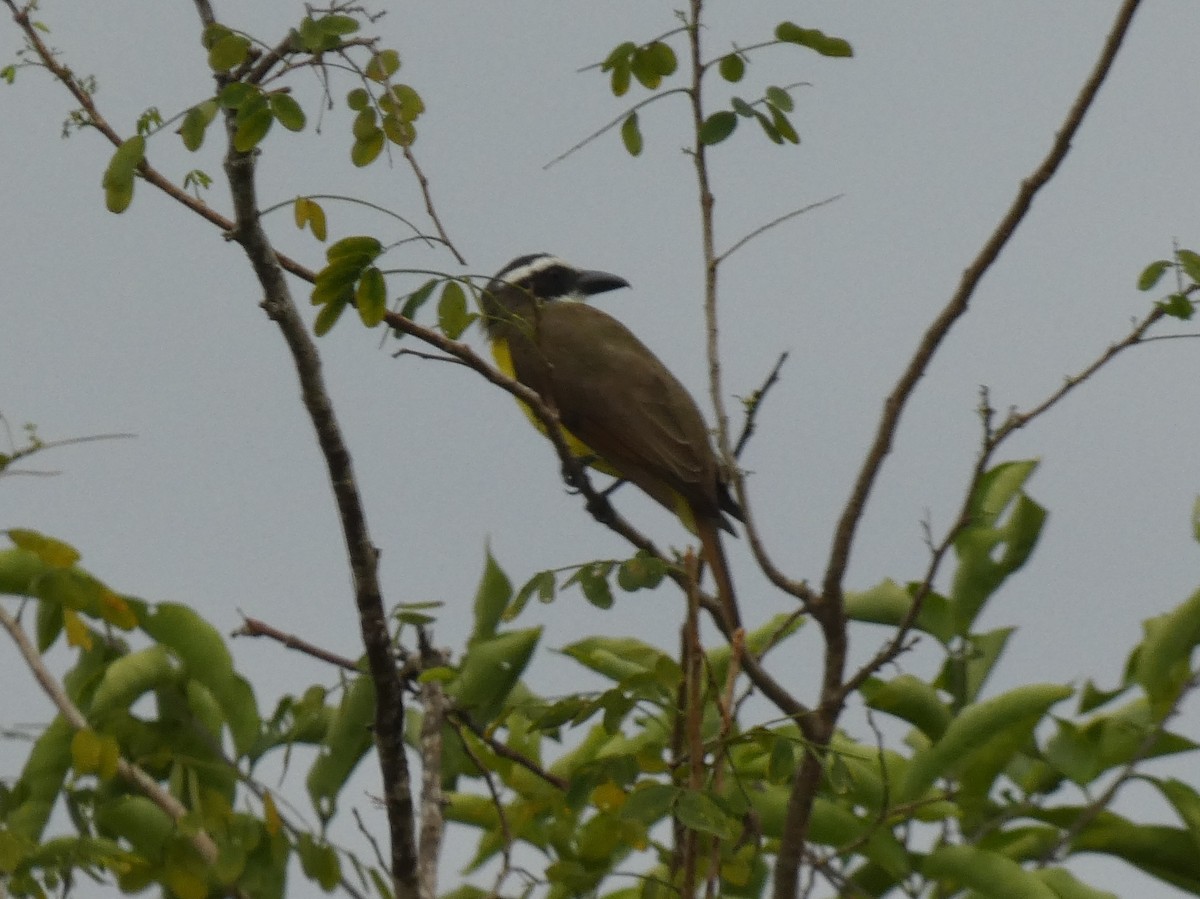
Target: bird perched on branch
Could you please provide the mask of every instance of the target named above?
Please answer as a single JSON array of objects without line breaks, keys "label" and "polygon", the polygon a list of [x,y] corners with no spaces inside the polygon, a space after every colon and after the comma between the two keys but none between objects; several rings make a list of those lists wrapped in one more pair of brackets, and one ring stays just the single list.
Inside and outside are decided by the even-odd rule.
[{"label": "bird perched on branch", "polygon": [[699,538],[705,560],[712,570],[730,631],[741,626],[719,531],[734,532],[729,517],[743,518],[711,443],[708,428],[692,397],[680,382],[632,332],[613,317],[583,302],[586,297],[630,285],[622,278],[605,272],[581,270],[548,253],[516,257],[489,282],[482,297],[485,328],[499,369],[536,392],[557,415],[572,453],[588,465],[630,481],[672,512]]}]

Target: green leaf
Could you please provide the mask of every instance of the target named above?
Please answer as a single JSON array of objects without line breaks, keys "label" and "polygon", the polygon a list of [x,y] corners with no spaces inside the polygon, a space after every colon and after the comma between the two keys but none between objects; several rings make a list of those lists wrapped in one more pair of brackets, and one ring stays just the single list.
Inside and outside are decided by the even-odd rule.
[{"label": "green leaf", "polygon": [[1195,305],[1185,293],[1173,293],[1167,299],[1156,304],[1166,315],[1185,321],[1192,319],[1195,309]]},{"label": "green leaf", "polygon": [[265,97],[260,97],[257,102],[243,104],[238,110],[236,117],[236,125],[233,141],[234,149],[241,153],[247,153],[254,149],[265,137],[270,130],[275,118]]},{"label": "green leaf", "polygon": [[387,139],[399,146],[404,147],[411,146],[416,140],[416,130],[412,124],[393,115],[385,115],[382,121],[382,129]]},{"label": "green leaf", "polygon": [[775,86],[769,86],[765,92],[765,99],[770,105],[783,112],[789,112],[793,110],[794,106],[793,100],[787,91],[782,88]]},{"label": "green leaf", "polygon": [[272,113],[282,126],[291,131],[298,132],[304,129],[306,122],[306,117],[298,102],[287,93],[275,92],[268,95],[269,106]]},{"label": "green leaf", "polygon": [[799,144],[800,139],[798,134],[785,114],[778,108],[772,106],[771,111],[771,119],[777,133],[785,140],[794,144]]},{"label": "green leaf", "polygon": [[336,323],[345,309],[349,304],[348,300],[333,300],[325,304],[318,313],[314,322],[314,334],[319,337],[328,333]]},{"label": "green leaf", "polygon": [[607,581],[607,576],[611,568],[611,563],[593,563],[578,569],[578,581],[585,597],[590,603],[598,608],[607,610],[613,606],[614,602],[613,595]]},{"label": "green leaf", "polygon": [[[1119,858],[1149,874],[1193,894],[1200,894],[1200,878],[1196,865],[1196,846],[1188,832],[1179,828],[1133,823],[1111,812],[1106,811],[1101,813],[1076,836],[1071,845],[1073,853],[1098,852]],[[1061,810],[1061,826],[1069,827],[1083,810],[1069,807]],[[1049,815],[1033,815],[1045,819]]]},{"label": "green leaf", "polygon": [[474,316],[468,313],[467,300],[462,286],[458,281],[450,280],[444,284],[438,306],[438,327],[448,337],[453,340],[457,340],[473,320]]},{"label": "green leaf", "polygon": [[677,664],[660,649],[650,644],[631,637],[593,637],[569,644],[562,648],[561,652],[593,671],[615,682],[620,683],[634,676],[656,672],[663,663]]},{"label": "green leaf", "polygon": [[298,197],[294,202],[294,214],[297,227],[302,230],[307,225],[316,239],[323,242],[327,237],[327,222],[324,210],[316,201],[305,197]]},{"label": "green leaf", "polygon": [[349,683],[324,739],[320,753],[314,762],[306,779],[306,785],[314,808],[325,822],[336,812],[337,798],[346,782],[357,765],[373,745],[372,733],[375,717],[375,688],[369,675],[359,675]]},{"label": "green leaf", "polygon": [[667,566],[662,560],[644,551],[639,551],[634,557],[621,563],[618,570],[617,583],[625,591],[632,592],[642,589],[653,589],[659,585],[667,573]]},{"label": "green leaf", "polygon": [[[917,583],[904,587],[889,578],[868,589],[861,592],[847,592],[845,599],[846,613],[851,620],[897,627],[906,617],[913,603],[913,594],[918,588]],[[943,643],[947,643],[954,637],[954,622],[947,600],[938,594],[930,592],[923,598],[920,612],[914,624],[916,628],[933,636]]]},{"label": "green leaf", "polygon": [[1200,638],[1200,589],[1173,611],[1144,621],[1145,636],[1138,649],[1133,675],[1153,702],[1170,704],[1191,675],[1191,656]]},{"label": "green leaf", "polygon": [[625,120],[621,128],[621,138],[628,153],[635,158],[641,154],[643,147],[643,140],[638,123],[638,116],[636,112],[632,112]]},{"label": "green leaf", "polygon": [[789,21],[783,21],[777,27],[775,33],[776,38],[781,41],[807,47],[822,55],[830,57],[851,57],[853,52],[850,44],[843,39],[827,36],[819,30],[803,28]]},{"label": "green leaf", "polygon": [[326,249],[326,260],[330,262],[356,257],[363,257],[365,266],[383,253],[383,246],[377,238],[367,235],[353,235],[339,240]]},{"label": "green leaf", "polygon": [[210,100],[189,109],[179,130],[183,143],[187,149],[194,152],[200,148],[204,139],[208,125],[212,122],[219,108],[217,101]]},{"label": "green leaf", "polygon": [[1190,250],[1180,249],[1176,255],[1185,273],[1192,282],[1200,282],[1200,254]]},{"label": "green leaf", "polygon": [[219,39],[209,48],[208,61],[210,68],[217,72],[226,72],[244,62],[248,55],[251,45],[250,39],[242,35],[232,33],[228,33]]},{"label": "green leaf", "polygon": [[343,36],[355,33],[360,30],[360,24],[357,19],[347,15],[328,15],[316,21],[317,26],[327,34]]},{"label": "green leaf", "polygon": [[939,778],[952,776],[966,765],[972,754],[1006,731],[1032,730],[1051,706],[1073,694],[1072,688],[1051,684],[1036,684],[1018,688],[967,707],[956,716],[940,739],[930,746],[915,753],[898,791],[899,802],[917,800]]},{"label": "green leaf", "polygon": [[484,569],[474,599],[474,624],[470,642],[489,638],[495,635],[498,626],[513,595],[511,581],[492,555],[490,549],[486,552]]},{"label": "green leaf", "polygon": [[527,666],[542,633],[541,627],[508,632],[487,638],[473,641],[456,678],[447,688],[447,693],[463,708],[471,710],[476,721],[485,725],[497,717]]},{"label": "green leaf", "polygon": [[967,634],[962,650],[948,656],[935,683],[954,697],[958,706],[975,701],[988,677],[994,668],[1015,628],[1010,627],[984,633]]},{"label": "green leaf", "polygon": [[505,609],[502,618],[505,622],[514,620],[523,610],[532,596],[537,593],[539,601],[545,603],[552,601],[556,591],[556,579],[553,571],[543,571],[536,574],[519,589],[514,599]]},{"label": "green leaf", "polygon": [[53,719],[37,738],[32,747],[13,791],[6,799],[5,824],[8,830],[33,840],[40,841],[51,812],[57,801],[71,763],[71,744],[75,730],[59,715]]},{"label": "green leaf", "polygon": [[676,71],[678,64],[676,54],[668,44],[660,41],[655,41],[646,46],[643,51],[645,63],[659,75],[663,77],[669,76]]},{"label": "green leaf", "polygon": [[878,678],[871,678],[863,684],[862,693],[868,707],[890,714],[917,727],[932,741],[940,740],[953,718],[951,710],[932,685],[912,675],[900,675],[887,682]]},{"label": "green leaf", "polygon": [[380,106],[386,111],[392,113],[404,121],[409,122],[415,121],[425,110],[425,104],[417,91],[408,84],[396,84],[391,86],[389,92],[380,98]]},{"label": "green leaf", "polygon": [[735,839],[740,831],[740,824],[729,816],[709,794],[694,790],[682,790],[675,804],[674,812],[679,821],[691,830],[711,834],[726,839]]},{"label": "green leaf", "polygon": [[126,140],[117,148],[107,167],[102,180],[102,186],[105,192],[106,206],[110,212],[121,213],[130,205],[133,194],[135,174],[145,155],[145,137],[138,135]]},{"label": "green leaf", "polygon": [[434,279],[430,279],[410,294],[400,312],[402,317],[412,319],[416,313],[430,297],[438,282]]},{"label": "green leaf", "polygon": [[165,647],[155,645],[120,657],[107,666],[91,700],[89,711],[93,719],[99,721],[109,712],[127,710],[140,696],[165,684],[175,678],[176,670]]},{"label": "green leaf", "polygon": [[708,117],[701,126],[699,138],[703,145],[714,145],[723,141],[731,135],[737,126],[737,115],[730,111],[719,111]]},{"label": "green leaf", "polygon": [[307,832],[301,832],[295,844],[302,869],[307,877],[315,881],[325,892],[331,892],[339,885],[341,878],[340,864],[336,850],[326,842],[319,841]]},{"label": "green leaf", "polygon": [[398,52],[393,49],[385,49],[375,54],[369,61],[364,70],[364,74],[368,79],[379,82],[384,82],[400,68],[400,60]]},{"label": "green leaf", "polygon": [[363,324],[370,329],[382,322],[387,309],[386,283],[383,274],[378,268],[371,266],[363,274],[355,294],[355,304]]},{"label": "green leaf", "polygon": [[629,64],[624,62],[614,66],[612,70],[611,81],[611,90],[615,97],[623,97],[628,91],[631,83],[631,68]]},{"label": "green leaf", "polygon": [[354,111],[362,111],[367,109],[370,104],[370,95],[367,90],[360,88],[355,88],[348,93],[346,101],[349,108]]},{"label": "green leaf", "polygon": [[[1036,469],[1036,461],[1002,463],[986,473],[969,500],[969,525],[961,530],[953,543],[959,561],[950,596],[957,633],[965,635],[987,601],[1007,578],[1024,564],[1036,544],[1046,517],[1046,511],[1023,492],[1023,485]],[[1004,523],[1000,520],[1007,510],[1008,516]]]},{"label": "green leaf", "polygon": [[630,70],[633,76],[647,89],[653,90],[658,88],[662,80],[662,75],[658,72],[654,62],[647,48],[638,48],[634,53],[630,61]]},{"label": "green leaf", "polygon": [[1137,288],[1141,291],[1149,291],[1155,287],[1163,275],[1172,265],[1171,260],[1160,259],[1149,264],[1140,274],[1137,281]]},{"label": "green leaf", "polygon": [[360,140],[369,137],[379,130],[377,124],[377,111],[372,107],[367,107],[358,113],[352,126],[352,133],[356,139]]},{"label": "green leaf", "polygon": [[927,878],[952,883],[956,889],[966,886],[978,892],[982,897],[1034,899],[1059,899],[1056,893],[1035,874],[1024,869],[1016,862],[1000,854],[972,846],[944,846],[933,850],[924,860],[922,869]]},{"label": "green leaf", "polygon": [[126,840],[138,855],[146,859],[159,860],[176,829],[175,823],[169,815],[148,798],[134,795],[117,796],[98,805],[96,811],[97,824],[106,832],[118,835]]},{"label": "green leaf", "polygon": [[1164,780],[1157,778],[1145,778],[1151,783],[1155,785],[1172,806],[1184,824],[1198,852],[1200,852],[1200,793],[1191,785],[1174,778]]},{"label": "green leaf", "polygon": [[737,83],[744,77],[746,65],[744,60],[740,53],[735,52],[727,55],[721,58],[718,65],[719,73],[723,79],[731,83]]},{"label": "green leaf", "polygon": [[784,139],[775,125],[772,119],[757,110],[753,110],[753,115],[760,125],[768,138],[775,144],[780,145],[784,144]]},{"label": "green leaf", "polygon": [[384,146],[386,139],[384,132],[376,127],[371,133],[361,139],[356,139],[351,149],[351,162],[357,167],[365,167],[375,160],[380,154]]}]

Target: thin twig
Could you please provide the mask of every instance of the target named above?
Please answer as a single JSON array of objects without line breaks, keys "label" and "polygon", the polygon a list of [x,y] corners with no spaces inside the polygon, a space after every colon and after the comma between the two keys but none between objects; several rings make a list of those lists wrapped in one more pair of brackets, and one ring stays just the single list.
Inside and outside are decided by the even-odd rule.
[{"label": "thin twig", "polygon": [[716,263],[721,264],[733,254],[755,238],[769,230],[793,218],[841,199],[845,194],[838,194],[807,205],[784,214],[751,231],[736,242],[723,252],[716,256]]},{"label": "thin twig", "polygon": [[683,88],[676,88],[660,93],[656,93],[626,109],[622,113],[543,165],[542,169],[547,170],[597,139],[620,124],[636,111],[645,106],[673,94],[688,92]]},{"label": "thin twig", "polygon": [[746,416],[741,433],[734,447],[733,454],[735,458],[739,458],[755,431],[757,416],[766,397],[770,390],[779,380],[780,372],[789,355],[789,351],[784,351],[780,355],[762,385],[743,401],[746,412]]},{"label": "thin twig", "polygon": [[243,615],[243,625],[231,633],[232,637],[244,636],[253,637],[267,637],[290,649],[294,649],[312,657],[350,672],[363,673],[360,665],[354,660],[332,652],[292,634],[284,632],[261,620]]},{"label": "thin twig", "polygon": [[511,852],[513,843],[513,837],[501,797],[493,779],[491,771],[485,766],[461,731],[457,731],[462,748],[477,768],[481,777],[484,781],[495,807],[502,840],[501,846],[502,864],[488,897],[499,897],[501,887],[513,869]]}]

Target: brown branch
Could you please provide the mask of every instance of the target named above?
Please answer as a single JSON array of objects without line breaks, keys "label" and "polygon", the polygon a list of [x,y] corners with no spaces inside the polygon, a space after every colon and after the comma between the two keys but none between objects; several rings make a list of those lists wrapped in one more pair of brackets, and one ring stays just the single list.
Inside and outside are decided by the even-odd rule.
[{"label": "brown branch", "polygon": [[[837,525],[818,603],[810,607],[822,630],[826,643],[821,699],[815,730],[819,739],[808,749],[790,796],[775,874],[775,899],[791,899],[797,894],[800,861],[807,838],[812,806],[820,783],[821,763],[818,753],[832,734],[846,697],[843,679],[848,645],[843,594],[843,582],[855,536],[869,496],[896,435],[902,413],[938,348],[958,319],[964,315],[978,285],[1027,214],[1037,193],[1055,174],[1070,149],[1070,144],[1106,78],[1141,0],[1126,0],[1117,16],[1094,67],[1068,113],[1046,158],[1020,186],[1014,201],[963,276],[954,294],[929,326],[907,366],[886,400],[874,438]],[[913,622],[920,609],[915,601],[908,611]]]},{"label": "brown branch", "polygon": [[265,637],[274,640],[287,648],[296,650],[324,662],[354,673],[362,673],[362,669],[357,662],[349,658],[325,649],[292,634],[280,630],[261,620],[243,615],[243,626],[232,632],[231,636]]},{"label": "brown branch", "polygon": [[950,329],[965,312],[978,285],[1027,214],[1036,195],[1056,173],[1109,71],[1141,0],[1125,0],[1107,37],[1097,62],[1068,113],[1045,159],[1021,185],[1012,204],[974,260],[963,273],[959,286],[942,311],[929,326],[910,362],[886,400],[876,434],[836,529],[831,553],[823,583],[823,599],[838,608],[834,614],[840,617],[842,583],[858,524],[885,457],[889,454],[902,413],[915,388]]}]

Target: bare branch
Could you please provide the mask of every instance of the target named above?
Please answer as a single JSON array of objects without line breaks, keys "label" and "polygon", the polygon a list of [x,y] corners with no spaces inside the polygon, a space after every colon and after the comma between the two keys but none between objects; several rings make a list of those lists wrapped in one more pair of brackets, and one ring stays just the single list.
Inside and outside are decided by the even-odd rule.
[{"label": "bare branch", "polygon": [[840,616],[842,583],[856,532],[869,496],[884,460],[890,451],[903,410],[938,348],[956,321],[965,313],[978,285],[1027,214],[1036,195],[1054,175],[1069,151],[1071,142],[1108,74],[1141,0],[1125,0],[1107,37],[1094,68],[1068,112],[1047,156],[1021,185],[1012,204],[976,257],[964,272],[958,288],[927,330],[910,361],[887,399],[873,441],[836,528],[832,549],[823,582],[823,599],[836,608],[833,614]]},{"label": "bare branch", "polygon": [[778,225],[798,216],[834,202],[842,198],[845,194],[838,194],[791,211],[772,220],[745,235],[723,252],[717,255],[715,260],[717,264],[722,263],[738,250],[755,238]]}]

